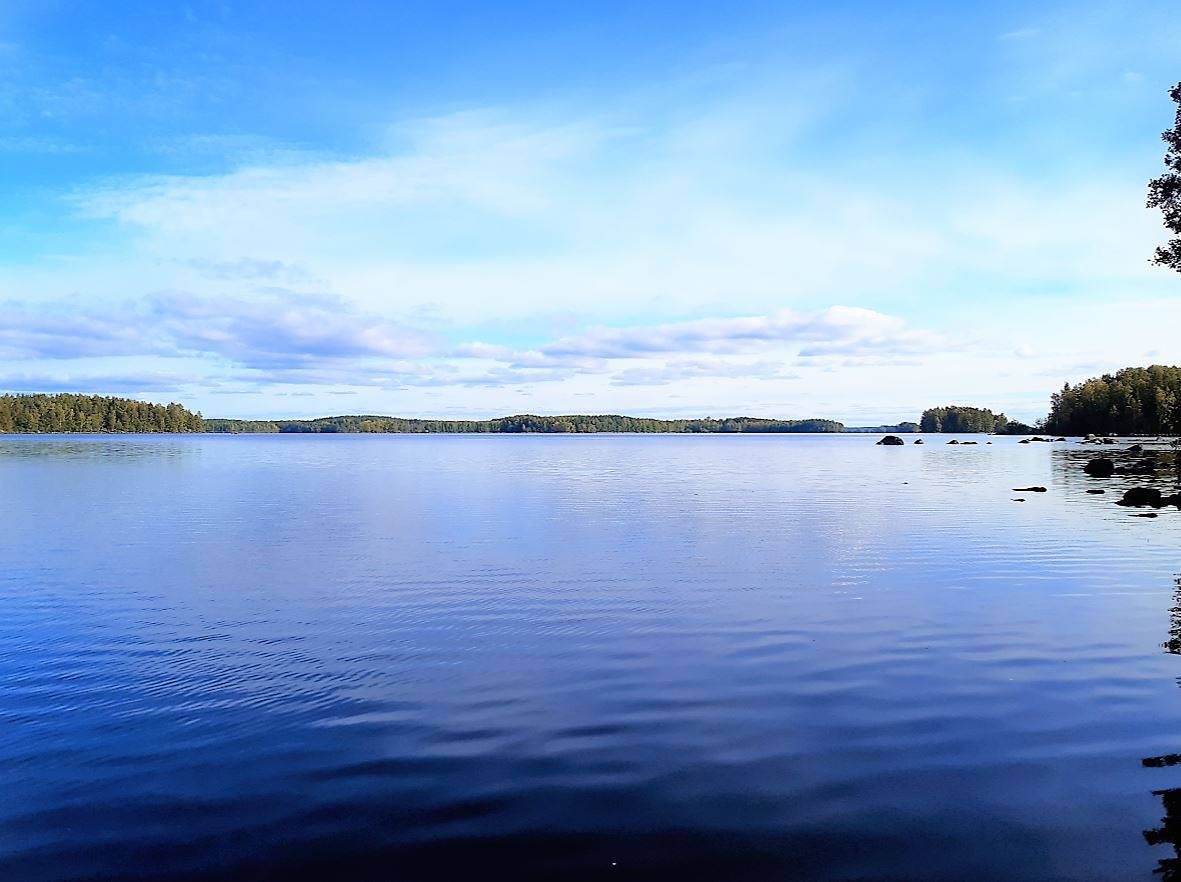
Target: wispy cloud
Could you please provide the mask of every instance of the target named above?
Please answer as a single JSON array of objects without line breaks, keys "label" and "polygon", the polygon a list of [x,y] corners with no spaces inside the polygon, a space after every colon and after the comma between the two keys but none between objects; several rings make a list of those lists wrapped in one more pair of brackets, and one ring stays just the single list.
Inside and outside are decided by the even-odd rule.
[{"label": "wispy cloud", "polygon": [[999,39],[1006,40],[1028,40],[1037,37],[1041,32],[1039,28],[1031,27],[1022,27],[1001,34]]},{"label": "wispy cloud", "polygon": [[461,346],[456,354],[509,361],[522,366],[537,366],[574,359],[604,360],[643,358],[662,355],[702,352],[717,354],[749,353],[792,344],[807,344],[800,355],[876,352],[929,352],[945,344],[937,334],[908,328],[904,320],[869,309],[839,305],[808,314],[785,309],[769,315],[716,318],[626,328],[596,327],[531,350],[519,351],[477,343]]},{"label": "wispy cloud", "polygon": [[70,302],[0,304],[0,358],[76,359],[84,357],[194,354],[221,358],[246,368],[288,368],[366,358],[397,359],[420,357],[438,348],[427,334],[357,310],[338,297],[273,289],[263,293],[253,292],[251,298],[204,297],[185,292],[162,293],[104,308],[81,308]]},{"label": "wispy cloud", "polygon": [[[33,393],[82,392],[90,394],[141,395],[174,394],[179,390],[193,385],[193,376],[185,374],[164,374],[149,372],[137,372],[133,374],[104,374],[84,370],[72,372],[68,371],[0,374],[0,393]],[[217,384],[206,381],[206,385],[212,388]]]},{"label": "wispy cloud", "polygon": [[288,367],[345,359],[371,358],[400,359],[426,355],[435,348],[425,334],[383,319],[357,311],[338,297],[302,294],[285,290],[275,290],[243,300],[195,297],[186,293],[160,294],[149,302],[150,317],[178,350],[217,355],[247,367],[263,368]]}]

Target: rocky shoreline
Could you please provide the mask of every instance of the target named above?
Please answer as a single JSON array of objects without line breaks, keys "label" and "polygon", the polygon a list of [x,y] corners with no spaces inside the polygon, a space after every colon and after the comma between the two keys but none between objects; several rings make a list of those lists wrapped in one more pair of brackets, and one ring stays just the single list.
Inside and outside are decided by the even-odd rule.
[{"label": "rocky shoreline", "polygon": [[[1181,511],[1181,439],[1167,439],[1158,437],[1144,442],[1137,442],[1122,450],[1112,450],[1108,455],[1089,458],[1081,470],[1092,481],[1105,481],[1124,477],[1161,478],[1157,483],[1164,483],[1171,474],[1172,489],[1140,485],[1124,488],[1122,496],[1113,503],[1126,508],[1151,509],[1155,511],[1137,512],[1137,517],[1157,517],[1156,510],[1173,507]],[[1079,445],[1118,445],[1122,441],[1111,437],[1091,435],[1074,442]],[[907,443],[899,436],[887,435],[875,443],[886,446],[898,446]],[[1020,444],[1039,442],[1069,442],[1065,437],[1049,438],[1035,436],[1020,440]],[[1039,486],[1013,488],[1013,492],[1034,493],[1048,493],[1048,488]],[[1089,487],[1085,492],[1089,495],[1107,495],[1107,487]],[[979,445],[978,441],[963,441],[953,438],[946,444],[962,446]],[[1145,447],[1145,443],[1168,446],[1162,447]],[[1025,502],[1025,498],[1013,498],[1014,502]],[[915,444],[923,444],[923,439],[915,439]]]}]

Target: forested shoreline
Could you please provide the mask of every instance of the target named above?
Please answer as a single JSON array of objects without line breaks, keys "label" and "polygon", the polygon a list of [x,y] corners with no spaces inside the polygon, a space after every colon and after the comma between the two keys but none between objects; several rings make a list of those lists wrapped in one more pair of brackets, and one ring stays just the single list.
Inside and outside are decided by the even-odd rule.
[{"label": "forested shoreline", "polygon": [[616,415],[516,415],[484,420],[441,420],[368,415],[347,415],[307,419],[273,420],[207,419],[177,403],[163,405],[116,397],[67,393],[0,395],[0,433],[291,433],[507,434],[636,433],[723,434],[754,433],[847,433],[878,431],[941,433],[988,433],[1022,435],[1044,432],[1060,435],[1181,435],[1181,367],[1156,365],[1144,368],[1127,368],[1064,387],[1051,396],[1049,415],[1031,426],[989,409],[963,405],[949,405],[925,409],[919,422],[877,427],[847,427],[839,421],[824,419],[776,419],[749,417],[682,419],[662,419]]},{"label": "forested shoreline", "polygon": [[1045,422],[1046,431],[1066,435],[1107,434],[1112,435],[1181,435],[1181,367],[1154,365],[1146,368],[1127,368],[1073,385],[1065,384],[1062,390],[1052,395],[1050,412]]},{"label": "forested shoreline", "polygon": [[397,433],[412,434],[435,433],[457,434],[466,433],[494,434],[623,433],[840,433],[846,430],[841,422],[822,419],[784,420],[744,417],[667,420],[616,415],[562,415],[556,416],[516,415],[488,420],[436,420],[361,415],[328,417],[309,420],[289,420],[267,421],[212,419],[205,421],[206,431],[224,433]]},{"label": "forested shoreline", "polygon": [[42,394],[0,395],[0,434],[43,433],[177,433],[206,431],[202,416],[174,403],[163,405],[116,397],[64,393],[60,394]]}]

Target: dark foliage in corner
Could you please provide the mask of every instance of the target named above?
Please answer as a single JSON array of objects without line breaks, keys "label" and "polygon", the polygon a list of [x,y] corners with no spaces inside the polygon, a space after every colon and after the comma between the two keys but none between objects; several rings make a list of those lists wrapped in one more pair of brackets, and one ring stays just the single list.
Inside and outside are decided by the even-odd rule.
[{"label": "dark foliage in corner", "polygon": [[1175,236],[1165,245],[1157,248],[1152,262],[1181,272],[1181,82],[1170,90],[1170,97],[1178,106],[1174,126],[1161,135],[1168,146],[1164,160],[1166,172],[1149,182],[1147,206],[1151,208],[1159,208],[1162,212],[1165,227]]}]

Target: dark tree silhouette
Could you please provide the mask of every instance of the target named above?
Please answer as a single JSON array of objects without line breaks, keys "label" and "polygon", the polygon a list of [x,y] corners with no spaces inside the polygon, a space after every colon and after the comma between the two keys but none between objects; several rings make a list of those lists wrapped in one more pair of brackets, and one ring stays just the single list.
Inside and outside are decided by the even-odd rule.
[{"label": "dark tree silhouette", "polygon": [[1165,225],[1175,236],[1167,244],[1156,249],[1152,262],[1181,272],[1181,82],[1170,90],[1170,98],[1179,106],[1173,127],[1161,134],[1168,147],[1164,160],[1166,172],[1149,182],[1147,207],[1161,209]]}]

